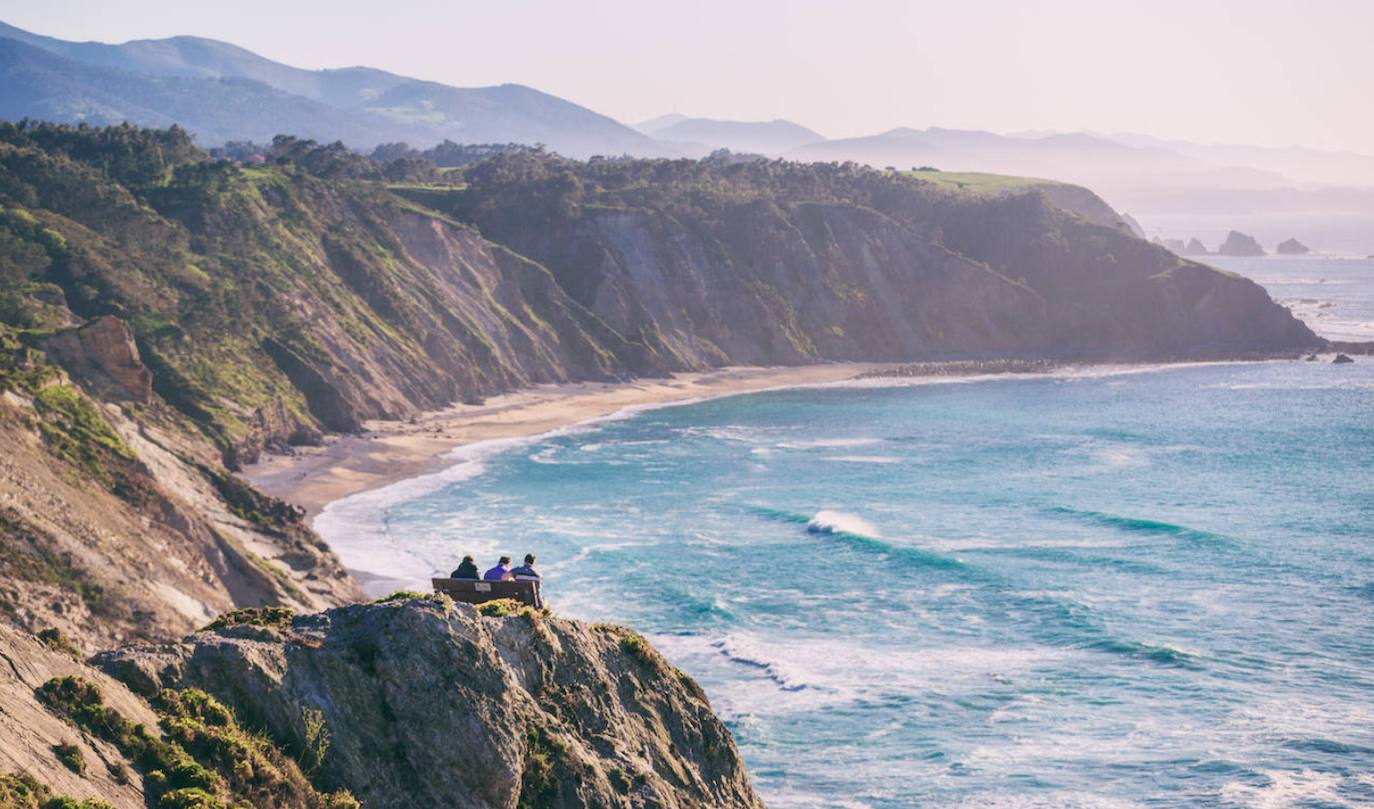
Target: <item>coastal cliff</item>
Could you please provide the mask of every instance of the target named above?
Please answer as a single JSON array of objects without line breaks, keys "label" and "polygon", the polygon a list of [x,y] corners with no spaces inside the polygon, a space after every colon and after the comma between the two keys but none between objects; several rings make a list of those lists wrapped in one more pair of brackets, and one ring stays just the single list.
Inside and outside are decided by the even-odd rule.
[{"label": "coastal cliff", "polygon": [[[352,793],[371,806],[758,806],[731,741],[697,688],[631,633],[532,614],[493,618],[426,597],[358,607],[359,588],[293,505],[263,495],[235,473],[265,454],[320,443],[328,432],[362,433],[371,419],[396,419],[545,382],[630,380],[739,364],[798,365],[843,360],[1159,360],[1261,356],[1319,348],[1324,343],[1251,281],[1183,259],[1134,237],[1090,191],[966,193],[903,174],[848,165],[745,161],[567,160],[535,150],[513,151],[453,172],[408,159],[379,164],[334,147],[280,138],[261,166],[211,159],[181,131],[0,124],[0,626],[10,673],[0,710],[37,730],[6,766],[33,774],[32,783],[0,773],[0,807],[15,795],[103,796],[115,805],[349,807]],[[143,695],[143,702],[78,661],[99,650],[140,644],[99,658]],[[321,727],[331,734],[333,755],[318,753]]]},{"label": "coastal cliff", "polygon": [[681,807],[760,808],[729,734],[712,712],[700,688],[629,630],[554,618],[528,608],[504,610],[502,601],[479,610],[436,596],[401,595],[383,603],[353,606],[293,619],[283,617],[198,633],[175,645],[134,647],[100,656],[99,665],[143,694],[154,695],[167,688],[204,690],[233,709],[239,721],[261,728],[288,749],[310,751],[312,722],[322,723],[330,739],[314,770],[314,782],[329,790],[347,789],[367,807],[447,806],[454,807]]},{"label": "coastal cliff", "polygon": [[1007,194],[967,194],[905,175],[846,165],[709,161],[570,161],[532,150],[499,155],[455,173],[401,166],[415,176],[389,181],[393,171],[334,148],[284,139],[271,164],[253,167],[208,159],[179,131],[7,126],[0,134],[5,322],[77,376],[90,365],[73,354],[81,340],[37,337],[111,316],[128,324],[155,394],[218,447],[230,469],[257,459],[264,450],[317,441],[321,431],[358,431],[369,418],[405,419],[425,410],[544,382],[621,379],[738,364],[798,364],[840,360],[913,360],[1024,357],[1095,360],[1158,360],[1232,357],[1311,349],[1322,342],[1252,282],[1175,256],[1132,236],[1089,191],[1055,192],[1083,215],[1065,210],[1038,186]]}]

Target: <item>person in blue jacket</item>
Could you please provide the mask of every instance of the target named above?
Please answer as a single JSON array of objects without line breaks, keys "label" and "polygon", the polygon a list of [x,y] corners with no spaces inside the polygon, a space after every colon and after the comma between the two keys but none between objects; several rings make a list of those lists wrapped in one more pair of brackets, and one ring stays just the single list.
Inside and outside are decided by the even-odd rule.
[{"label": "person in blue jacket", "polygon": [[522,580],[542,581],[541,575],[535,570],[534,565],[536,558],[534,554],[530,553],[524,557],[524,564],[511,570],[511,573],[517,581]]}]

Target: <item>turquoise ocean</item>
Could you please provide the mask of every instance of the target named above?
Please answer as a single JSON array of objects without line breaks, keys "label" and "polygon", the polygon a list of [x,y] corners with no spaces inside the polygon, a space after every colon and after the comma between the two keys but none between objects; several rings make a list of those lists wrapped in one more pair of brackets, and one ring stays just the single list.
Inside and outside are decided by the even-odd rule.
[{"label": "turquoise ocean", "polygon": [[[498,553],[538,552],[551,603],[560,614],[634,626],[701,684],[734,734],[769,807],[1374,806],[1374,357],[1337,366],[1321,360],[1071,370],[1035,376],[872,382],[761,393],[642,411],[540,437],[464,448],[448,471],[336,502],[316,522],[347,565],[420,586],[470,552],[488,564]],[[1215,264],[1253,277],[1327,337],[1374,341],[1374,261],[1325,258],[1214,259]]]}]

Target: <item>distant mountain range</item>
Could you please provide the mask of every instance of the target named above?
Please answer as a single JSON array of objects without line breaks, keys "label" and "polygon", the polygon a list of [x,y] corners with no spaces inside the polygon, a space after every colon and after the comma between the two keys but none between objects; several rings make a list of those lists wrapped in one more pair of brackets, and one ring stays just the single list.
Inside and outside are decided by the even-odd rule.
[{"label": "distant mountain range", "polygon": [[822,135],[801,125],[781,119],[763,122],[729,121],[670,114],[636,124],[634,128],[661,141],[677,146],[690,155],[705,154],[717,148],[726,148],[734,152],[755,153],[771,156],[778,156],[799,148],[827,140]]},{"label": "distant mountain range", "polygon": [[1218,241],[1232,228],[1255,234],[1266,244],[1295,236],[1321,250],[1368,253],[1374,246],[1374,156],[1296,148],[1274,148],[1169,141],[1138,134],[1029,132],[1005,135],[973,130],[900,128],[869,136],[831,139],[789,120],[734,121],[670,114],[629,126],[578,104],[517,84],[465,89],[364,67],[309,71],[276,62],[229,43],[187,36],[112,44],[61,41],[0,23],[0,118],[107,124],[126,121],[149,126],[182,125],[207,147],[232,140],[264,142],[281,133],[368,149],[380,143],[405,142],[422,149],[446,139],[461,143],[540,143],[566,156],[701,157],[719,148],[802,161],[849,161],[906,169],[922,167],[1037,177],[1086,185],[1120,210],[1132,213],[1150,235]]},{"label": "distant mountain range", "polygon": [[26,117],[101,125],[127,121],[148,126],[182,125],[208,146],[231,140],[266,141],[279,132],[326,141],[342,140],[358,149],[400,140],[424,147],[440,141],[541,143],[568,156],[585,157],[594,154],[676,155],[680,152],[610,118],[573,103],[517,84],[464,89],[362,67],[311,71],[285,65],[224,42],[193,37],[133,41],[117,45],[71,42],[38,35],[0,22],[0,118],[14,120]]}]

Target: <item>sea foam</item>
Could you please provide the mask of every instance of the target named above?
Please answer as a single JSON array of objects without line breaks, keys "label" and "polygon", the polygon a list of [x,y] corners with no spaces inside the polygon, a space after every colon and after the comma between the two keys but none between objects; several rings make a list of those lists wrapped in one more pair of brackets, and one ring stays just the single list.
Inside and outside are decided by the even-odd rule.
[{"label": "sea foam", "polygon": [[831,510],[821,510],[807,523],[806,528],[810,533],[829,534],[841,533],[872,538],[881,538],[881,534],[872,524],[855,515],[843,512]]}]

